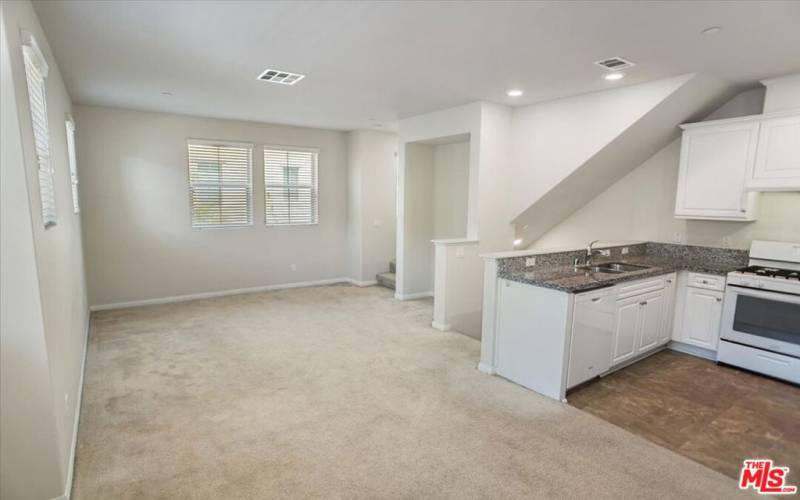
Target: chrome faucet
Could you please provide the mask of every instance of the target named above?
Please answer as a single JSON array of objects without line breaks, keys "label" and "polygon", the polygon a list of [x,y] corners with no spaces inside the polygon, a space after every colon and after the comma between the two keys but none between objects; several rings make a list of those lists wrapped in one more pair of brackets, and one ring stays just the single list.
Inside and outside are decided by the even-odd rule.
[{"label": "chrome faucet", "polygon": [[592,264],[593,257],[595,253],[599,252],[600,251],[596,250],[593,249],[593,245],[599,242],[599,240],[594,240],[590,242],[589,243],[586,250],[585,265],[588,265],[587,266]]}]

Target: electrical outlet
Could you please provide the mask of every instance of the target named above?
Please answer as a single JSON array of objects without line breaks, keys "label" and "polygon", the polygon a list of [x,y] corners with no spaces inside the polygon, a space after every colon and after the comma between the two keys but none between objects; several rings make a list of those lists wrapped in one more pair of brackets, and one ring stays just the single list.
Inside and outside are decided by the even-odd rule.
[{"label": "electrical outlet", "polygon": [[297,267],[296,264],[292,263],[294,264],[290,264],[290,266],[289,266],[291,271],[296,271]]},{"label": "electrical outlet", "polygon": [[621,254],[625,255],[629,253],[629,247],[623,247],[621,250]]},{"label": "electrical outlet", "polygon": [[673,236],[673,241],[676,243],[682,243],[683,239],[682,233],[680,232],[675,232]]},{"label": "electrical outlet", "polygon": [[376,228],[381,226],[381,221],[379,219],[375,219],[373,222],[373,227],[377,227]]},{"label": "electrical outlet", "polygon": [[731,246],[731,240],[729,236],[724,236],[722,239],[722,247],[725,248],[730,248]]},{"label": "electrical outlet", "polygon": [[455,256],[458,258],[463,258],[464,256],[464,248],[462,247],[456,247],[455,252]]},{"label": "electrical outlet", "polygon": [[536,257],[529,257],[525,259],[525,266],[528,267],[532,267],[536,265]]}]

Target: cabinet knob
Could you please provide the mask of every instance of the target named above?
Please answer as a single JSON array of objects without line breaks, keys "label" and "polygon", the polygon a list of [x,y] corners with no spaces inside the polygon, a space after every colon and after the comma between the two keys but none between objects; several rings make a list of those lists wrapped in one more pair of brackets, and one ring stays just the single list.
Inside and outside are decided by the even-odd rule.
[{"label": "cabinet knob", "polygon": [[718,302],[721,302],[722,300],[722,298],[718,298],[720,297],[716,298],[717,303]]},{"label": "cabinet knob", "polygon": [[644,306],[647,305],[647,301],[643,301],[639,303],[640,306]]},{"label": "cabinet knob", "polygon": [[706,280],[702,280],[703,285],[704,284],[708,284],[708,281]]},{"label": "cabinet knob", "polygon": [[673,280],[669,279],[665,281],[668,283],[672,283],[672,281]]},{"label": "cabinet knob", "polygon": [[595,297],[597,298],[592,298],[591,301],[593,302],[597,302],[601,300],[603,298],[601,297]]},{"label": "cabinet knob", "polygon": [[741,213],[745,213],[746,211],[747,210],[743,208],[741,209],[740,210]]}]

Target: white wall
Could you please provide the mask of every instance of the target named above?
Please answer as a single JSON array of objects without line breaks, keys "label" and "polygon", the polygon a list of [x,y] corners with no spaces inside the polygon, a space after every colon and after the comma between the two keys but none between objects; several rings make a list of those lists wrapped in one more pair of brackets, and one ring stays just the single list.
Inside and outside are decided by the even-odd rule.
[{"label": "white wall", "polygon": [[[761,193],[758,220],[754,222],[731,222],[684,220],[674,218],[680,148],[680,138],[671,143],[593,200],[536,241],[532,248],[551,248],[581,246],[593,239],[610,240],[646,240],[716,246],[726,246],[747,249],[753,239],[800,241],[800,193]],[[711,114],[707,119],[719,119],[760,113],[764,97],[764,89],[755,89],[740,94]]]},{"label": "white wall", "polygon": [[359,282],[366,283],[374,281],[376,274],[389,271],[389,263],[395,256],[396,218],[397,134],[367,130],[357,130],[348,133],[348,231],[347,276]]},{"label": "white wall", "polygon": [[515,215],[522,212],[580,165],[599,151],[689,79],[691,75],[678,77],[597,92],[516,108],[513,113],[512,160],[516,173],[516,180],[511,189],[512,202]]},{"label": "white wall", "polygon": [[433,239],[464,238],[467,234],[467,222],[469,179],[469,159],[470,145],[468,141],[445,144],[437,144],[433,146],[433,214],[434,220]]},{"label": "white wall", "polygon": [[[0,450],[0,495],[4,498],[48,498],[64,494],[71,470],[71,458],[76,430],[81,371],[88,321],[80,219],[72,210],[71,189],[66,146],[65,114],[71,111],[71,102],[57,66],[30,2],[2,3],[2,271],[2,390]],[[55,171],[55,191],[58,223],[44,230],[38,188],[38,177],[19,29],[24,29],[34,34],[50,68],[46,83],[46,92],[52,167]]]},{"label": "white wall", "polygon": [[800,74],[794,74],[762,81],[767,87],[767,93],[763,109],[765,113],[800,109]]},{"label": "white wall", "polygon": [[403,294],[431,293],[433,284],[433,268],[434,250],[431,243],[434,229],[433,207],[434,181],[434,162],[433,147],[428,144],[409,143],[405,145],[405,188],[403,196],[405,208],[405,230],[403,235],[405,259],[400,262],[398,271],[405,270]]},{"label": "white wall", "polygon": [[[193,117],[91,106],[76,106],[75,116],[79,133],[78,144],[88,275],[90,304],[98,305],[270,285],[339,278],[347,275],[347,137],[345,132]],[[253,162],[254,225],[249,228],[193,230],[190,223],[186,153],[186,138],[220,139],[255,143]],[[319,224],[311,226],[264,227],[263,150],[264,144],[319,147]]]}]

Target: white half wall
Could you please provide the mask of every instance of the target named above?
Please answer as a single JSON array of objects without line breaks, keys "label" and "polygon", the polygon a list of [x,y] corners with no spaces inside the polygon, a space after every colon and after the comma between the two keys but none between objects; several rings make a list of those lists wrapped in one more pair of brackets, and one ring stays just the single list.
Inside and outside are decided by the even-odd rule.
[{"label": "white half wall", "polygon": [[[79,133],[77,138],[87,260],[90,303],[95,306],[227,290],[339,278],[347,275],[348,201],[347,134],[336,131],[194,117],[93,106],[76,106],[75,115]],[[254,223],[250,228],[192,229],[190,221],[186,145],[186,138],[214,139],[254,143],[253,174]],[[319,224],[310,226],[266,227],[264,221],[263,148],[265,144],[314,147],[319,149]]]},{"label": "white half wall", "polygon": [[348,133],[348,233],[347,276],[360,283],[374,282],[376,274],[389,271],[389,261],[395,258],[396,219],[397,163],[398,138],[396,134],[369,130],[357,130]]}]

